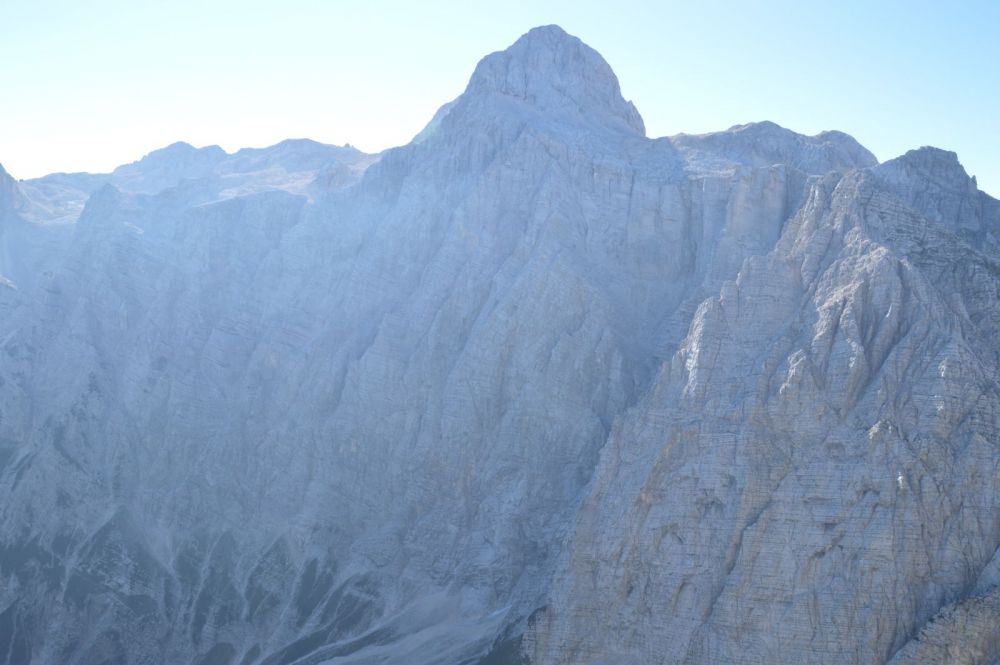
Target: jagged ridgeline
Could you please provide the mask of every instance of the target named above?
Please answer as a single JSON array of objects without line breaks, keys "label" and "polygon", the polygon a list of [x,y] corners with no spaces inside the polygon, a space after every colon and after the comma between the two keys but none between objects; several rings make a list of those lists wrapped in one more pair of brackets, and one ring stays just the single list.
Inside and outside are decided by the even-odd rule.
[{"label": "jagged ridgeline", "polygon": [[804,137],[767,122],[705,135],[650,139],[607,63],[579,40],[550,25],[481,60],[463,94],[441,110],[412,144],[376,155],[299,140],[234,154],[177,143],[109,174],[58,174],[21,182],[0,174],[0,664],[593,665],[667,663],[956,663],[992,665],[1000,658],[1000,244],[1000,203],[977,190],[952,153],[925,147],[883,164],[839,131]]}]

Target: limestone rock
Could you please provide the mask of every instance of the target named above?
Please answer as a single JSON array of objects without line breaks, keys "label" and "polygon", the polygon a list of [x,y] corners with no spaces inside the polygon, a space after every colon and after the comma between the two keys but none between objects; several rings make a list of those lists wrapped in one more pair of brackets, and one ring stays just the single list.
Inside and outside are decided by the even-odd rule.
[{"label": "limestone rock", "polygon": [[61,174],[2,188],[0,201],[27,200],[0,219],[18,260],[0,257],[0,416],[0,663],[331,663],[344,664],[886,662],[951,656],[986,665],[996,650],[994,587],[1000,580],[1000,476],[997,471],[1000,261],[996,236],[1000,209],[946,152],[923,150],[882,165],[851,138],[834,131],[807,138],[766,122],[699,137],[650,138],[606,62],[576,38],[548,25],[479,63],[464,94],[441,110],[412,144],[375,156],[300,140],[232,154],[177,144],[107,175]]}]

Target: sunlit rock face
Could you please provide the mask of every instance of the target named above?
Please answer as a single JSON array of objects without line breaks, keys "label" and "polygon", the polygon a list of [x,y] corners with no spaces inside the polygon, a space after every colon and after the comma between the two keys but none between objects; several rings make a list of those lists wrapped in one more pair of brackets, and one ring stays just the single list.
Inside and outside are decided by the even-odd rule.
[{"label": "sunlit rock face", "polygon": [[607,63],[579,40],[549,25],[481,61],[464,94],[444,107],[412,144],[375,156],[300,140],[234,154],[178,143],[105,175],[60,174],[29,182],[0,180],[0,307],[0,663],[400,664],[513,663],[967,662],[990,665],[1000,649],[994,587],[1000,580],[997,449],[1000,205],[976,189],[952,153],[924,148],[882,165],[852,138],[834,131],[807,138],[766,122],[708,135],[650,139]]},{"label": "sunlit rock face", "polygon": [[[941,152],[919,182],[897,179],[925,162],[925,149],[878,167],[815,179],[770,253],[748,259],[734,278],[700,305],[681,344],[636,406],[616,422],[575,522],[572,543],[564,550],[549,604],[534,633],[538,662],[781,662],[790,652],[798,662],[886,662],[945,605],[990,590],[997,582],[998,513],[996,344],[1000,275],[991,243],[1000,219],[981,215],[980,196],[964,177],[946,178],[958,164]],[[976,600],[961,606],[977,618],[929,633],[956,644],[975,639],[984,645],[951,662],[990,662],[999,645],[994,604]],[[935,215],[940,209],[970,211],[964,220]],[[970,232],[965,240],[954,231],[960,220]]]}]

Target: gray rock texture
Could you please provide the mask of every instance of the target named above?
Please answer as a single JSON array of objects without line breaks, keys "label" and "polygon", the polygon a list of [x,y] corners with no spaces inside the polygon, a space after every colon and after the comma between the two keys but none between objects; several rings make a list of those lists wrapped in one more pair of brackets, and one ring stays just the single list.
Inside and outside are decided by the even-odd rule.
[{"label": "gray rock texture", "polygon": [[[770,253],[745,260],[737,276],[699,306],[685,338],[638,404],[615,424],[576,522],[572,543],[564,553],[549,605],[533,636],[538,662],[779,662],[791,652],[797,662],[886,662],[943,606],[967,597],[977,584],[1000,582],[987,566],[998,548],[998,499],[996,307],[1000,293],[996,256],[980,238],[994,235],[998,219],[980,215],[979,196],[951,154],[924,149],[878,167],[816,179]],[[1000,634],[986,603],[968,609],[987,629],[975,637],[995,650]],[[921,181],[897,179],[899,172],[935,174]],[[936,213],[963,210],[963,218]]]},{"label": "gray rock texture", "polygon": [[464,94],[443,107],[413,143],[375,156],[300,140],[234,154],[178,143],[105,175],[59,174],[23,183],[0,177],[0,526],[0,663],[356,664],[994,662],[1000,649],[995,586],[1000,582],[1000,383],[1000,204],[978,191],[953,154],[927,147],[881,165],[858,142],[836,131],[807,138],[766,122],[708,135],[650,139],[607,63],[579,40],[550,25],[481,60]]}]

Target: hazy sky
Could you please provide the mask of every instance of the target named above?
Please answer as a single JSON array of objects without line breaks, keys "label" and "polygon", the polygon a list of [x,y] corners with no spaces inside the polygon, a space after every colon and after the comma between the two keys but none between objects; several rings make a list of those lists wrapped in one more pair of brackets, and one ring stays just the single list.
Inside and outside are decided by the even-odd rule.
[{"label": "hazy sky", "polygon": [[28,178],[54,171],[105,171],[179,139],[232,150],[298,136],[375,151],[407,142],[430,118],[437,107],[461,93],[479,57],[507,46],[532,26],[556,22],[601,52],[618,74],[625,96],[637,103],[650,136],[711,131],[765,118],[806,134],[836,128],[852,134],[883,160],[924,144],[955,150],[983,189],[1000,195],[1000,1],[958,2],[668,2],[615,0],[452,2],[428,0],[306,1],[0,0],[0,161],[15,177]]}]

